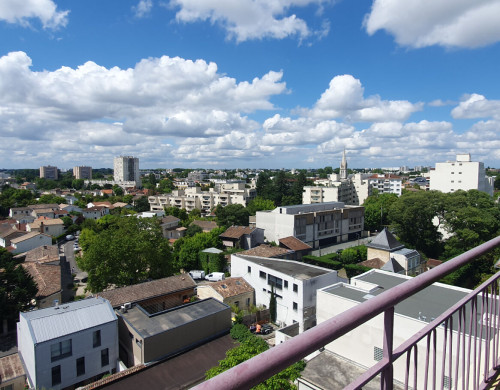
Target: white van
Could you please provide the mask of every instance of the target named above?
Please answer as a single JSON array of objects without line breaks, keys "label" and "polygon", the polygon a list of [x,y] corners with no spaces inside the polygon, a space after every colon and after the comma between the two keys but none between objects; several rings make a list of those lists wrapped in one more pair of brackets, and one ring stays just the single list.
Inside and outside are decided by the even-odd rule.
[{"label": "white van", "polygon": [[222,272],[215,272],[208,274],[205,278],[206,280],[211,281],[220,281],[225,279],[225,274]]}]

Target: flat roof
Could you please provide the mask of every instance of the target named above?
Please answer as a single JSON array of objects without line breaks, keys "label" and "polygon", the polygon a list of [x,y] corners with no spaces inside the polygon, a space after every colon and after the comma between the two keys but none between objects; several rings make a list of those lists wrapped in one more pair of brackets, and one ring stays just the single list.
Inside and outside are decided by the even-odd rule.
[{"label": "flat roof", "polygon": [[[463,289],[438,283],[435,283],[408,298],[402,302],[395,306],[395,313],[428,322],[437,317],[467,295],[470,291]],[[389,289],[403,283],[412,278],[388,272],[377,270],[373,270],[352,279],[351,284],[356,280],[371,283],[380,287],[368,292],[352,285],[343,284],[339,284],[323,289],[325,292],[361,303],[374,296],[376,296]]]},{"label": "flat roof", "polygon": [[150,315],[146,314],[145,310],[139,307],[139,303],[134,305],[124,313],[117,310],[117,313],[139,333],[144,338],[150,337],[204,317],[206,317],[221,311],[229,309],[229,306],[213,298],[210,298],[198,301],[160,312]]},{"label": "flat roof", "polygon": [[330,273],[333,273],[337,271],[329,269],[299,262],[290,260],[277,259],[253,256],[233,254],[232,258],[238,257],[250,262],[255,263],[278,272],[291,276],[297,279],[304,280]]}]

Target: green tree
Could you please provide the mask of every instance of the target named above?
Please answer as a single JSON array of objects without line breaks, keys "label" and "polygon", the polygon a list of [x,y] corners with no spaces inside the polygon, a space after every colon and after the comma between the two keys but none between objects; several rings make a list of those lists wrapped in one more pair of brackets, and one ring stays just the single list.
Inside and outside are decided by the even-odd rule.
[{"label": "green tree", "polygon": [[117,196],[122,196],[124,195],[124,191],[120,186],[116,185],[115,185],[111,188],[113,189],[113,193]]},{"label": "green tree", "polygon": [[137,283],[150,278],[156,279],[172,275],[172,255],[168,241],[163,238],[161,228],[157,219],[122,217],[117,219],[115,224],[108,226],[100,232],[88,233],[88,237],[82,242],[82,235],[79,239],[85,254],[78,261],[79,267],[88,272],[88,283],[87,288],[92,292],[102,291],[111,285],[124,286]]},{"label": "green tree", "polygon": [[273,322],[277,321],[276,320],[277,314],[277,300],[275,292],[275,288],[273,284],[272,286],[270,299],[269,308],[271,320]]},{"label": "green tree", "polygon": [[174,266],[177,271],[181,269],[188,270],[198,269],[202,268],[200,262],[200,252],[205,249],[212,247],[222,247],[222,241],[219,236],[224,230],[223,228],[217,228],[208,233],[198,233],[191,237],[184,237],[176,241],[174,245]]},{"label": "green tree", "polygon": [[169,178],[165,178],[167,179],[162,179],[159,183],[158,187],[158,191],[161,193],[171,193],[175,188],[173,181]]},{"label": "green tree", "polygon": [[398,196],[395,194],[380,194],[376,193],[368,197],[363,204],[365,208],[364,226],[367,231],[381,231],[383,227],[389,225],[389,221],[388,217],[390,208],[393,203],[398,200]]},{"label": "green tree", "polygon": [[150,210],[150,206],[148,201],[148,197],[146,196],[141,196],[143,197],[138,198],[135,202],[134,210],[137,212],[143,212],[148,211]]},{"label": "green tree", "polygon": [[83,189],[84,185],[85,185],[84,180],[85,179],[73,179],[72,182],[71,187],[76,190],[80,190]]},{"label": "green tree", "polygon": [[26,272],[22,266],[15,261],[12,254],[5,249],[0,247],[0,325],[5,320],[16,320],[19,316],[19,312],[27,310],[31,308],[31,302],[36,296],[38,289],[32,277]]},{"label": "green tree", "polygon": [[274,186],[272,180],[267,172],[261,172],[258,176],[256,184],[256,191],[258,196],[264,199],[274,200]]},{"label": "green tree", "polygon": [[247,209],[250,215],[256,215],[256,211],[272,210],[276,207],[273,201],[269,199],[265,199],[260,196],[258,196],[251,201],[250,201],[248,205],[247,204]]},{"label": "green tree", "polygon": [[218,205],[215,209],[215,213],[217,221],[218,226],[222,226],[229,227],[234,225],[241,226],[248,226],[249,222],[249,213],[247,209],[243,206],[239,204],[229,204],[231,205],[224,206]]},{"label": "green tree", "polygon": [[202,228],[198,225],[194,224],[192,224],[188,226],[185,233],[185,237],[192,237],[196,234],[201,233],[203,232]]}]

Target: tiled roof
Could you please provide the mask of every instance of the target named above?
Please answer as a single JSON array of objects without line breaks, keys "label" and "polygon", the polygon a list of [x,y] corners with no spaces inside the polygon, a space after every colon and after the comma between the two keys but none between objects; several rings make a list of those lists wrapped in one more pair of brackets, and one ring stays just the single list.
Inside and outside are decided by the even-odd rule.
[{"label": "tiled roof", "polygon": [[441,260],[433,259],[429,258],[427,261],[427,267],[432,268],[436,267],[437,266],[442,264],[442,262]]},{"label": "tiled roof", "polygon": [[29,205],[28,207],[34,210],[46,209],[50,209],[55,210],[59,209],[59,205],[57,204],[32,204],[34,205]]},{"label": "tiled roof", "polygon": [[59,265],[41,264],[33,262],[26,263],[22,263],[23,268],[32,276],[38,287],[37,298],[41,298],[46,297],[61,291],[61,268]]},{"label": "tiled roof", "polygon": [[44,245],[39,247],[38,247],[26,252],[25,262],[36,262],[43,263],[48,262],[59,261],[59,251],[57,246],[51,245]]},{"label": "tiled roof", "polygon": [[54,213],[54,210],[51,208],[37,208],[39,209],[34,209],[34,211],[37,215],[39,214],[43,214],[48,213],[46,214]]},{"label": "tiled roof", "polygon": [[170,215],[167,215],[163,217],[162,216],[161,223],[166,223],[179,222],[180,220],[180,219],[174,216]]},{"label": "tiled roof", "polygon": [[384,228],[372,241],[365,246],[376,249],[380,249],[392,252],[401,249],[405,246],[401,244],[387,228]]},{"label": "tiled roof", "polygon": [[114,289],[95,294],[110,301],[111,305],[115,307],[122,305],[129,302],[134,303],[150,298],[169,294],[175,292],[196,287],[196,284],[188,274],[182,274],[165,278]]},{"label": "tiled roof", "polygon": [[0,359],[0,379],[2,383],[3,383],[21,376],[26,375],[21,361],[18,353],[14,353],[1,358]]},{"label": "tiled roof", "polygon": [[256,228],[252,227],[244,226],[231,226],[223,233],[219,235],[219,237],[224,238],[229,238],[240,239],[242,236],[247,235],[252,233]]},{"label": "tiled roof", "polygon": [[32,228],[40,228],[41,224],[43,223],[44,226],[51,226],[64,225],[64,222],[59,218],[56,218],[52,219],[40,220],[36,220],[28,225]]},{"label": "tiled roof", "polygon": [[279,239],[279,243],[290,249],[295,251],[308,250],[312,249],[313,248],[309,245],[300,240],[293,236],[283,238]]},{"label": "tiled roof", "polygon": [[27,233],[21,232],[24,233],[23,235],[14,239],[11,239],[11,243],[18,243],[32,238],[40,235],[44,235],[48,237],[52,237],[50,236],[42,233],[36,232],[31,232]]},{"label": "tiled roof", "polygon": [[370,268],[381,269],[384,265],[385,264],[384,261],[379,258],[374,258],[372,259],[366,260],[362,262],[358,263],[358,265],[360,265],[365,266]]},{"label": "tiled roof", "polygon": [[258,246],[242,252],[238,252],[238,255],[242,255],[255,256],[270,258],[277,257],[281,257],[290,253],[290,250],[283,248],[266,244],[262,244]]},{"label": "tiled roof", "polygon": [[224,298],[236,296],[244,293],[253,292],[253,287],[246,282],[242,277],[232,277],[221,281],[209,283],[211,287],[219,294]]},{"label": "tiled roof", "polygon": [[115,202],[112,206],[115,208],[119,208],[128,206],[128,204],[124,202]]},{"label": "tiled roof", "polygon": [[[113,207],[111,203],[108,201],[104,201],[100,202],[91,202],[95,205],[93,206],[102,206],[106,207],[111,208]],[[107,190],[102,190],[103,192]],[[113,191],[111,190],[110,190],[111,192]]]},{"label": "tiled roof", "polygon": [[193,224],[199,226],[205,231],[210,231],[216,228],[217,228],[217,223],[213,221],[194,220],[192,223]]}]

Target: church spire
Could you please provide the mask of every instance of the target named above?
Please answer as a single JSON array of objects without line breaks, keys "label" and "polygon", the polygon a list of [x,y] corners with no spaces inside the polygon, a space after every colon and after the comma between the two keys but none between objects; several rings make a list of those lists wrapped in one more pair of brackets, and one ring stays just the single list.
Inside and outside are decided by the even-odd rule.
[{"label": "church spire", "polygon": [[348,172],[347,167],[346,152],[344,147],[342,159],[340,167],[340,179],[343,180],[347,179]]}]

